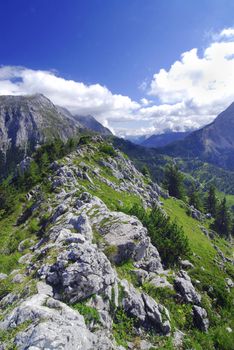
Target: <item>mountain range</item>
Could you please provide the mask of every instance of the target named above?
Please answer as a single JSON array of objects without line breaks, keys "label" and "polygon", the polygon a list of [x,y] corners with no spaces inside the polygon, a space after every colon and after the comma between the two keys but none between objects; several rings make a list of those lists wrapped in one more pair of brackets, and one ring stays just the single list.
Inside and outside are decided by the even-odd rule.
[{"label": "mountain range", "polygon": [[160,149],[159,152],[165,154],[175,157],[181,157],[189,159],[196,158],[229,170],[234,170],[234,102],[228,108],[218,115],[216,119],[210,124],[198,130],[193,132],[182,140],[175,142]]},{"label": "mountain range", "polygon": [[183,140],[186,136],[187,136],[192,132],[165,132],[167,133],[159,134],[155,134],[143,140],[140,144],[145,147],[149,147],[154,148],[163,147],[175,141]]},{"label": "mountain range", "polygon": [[[108,137],[112,135],[110,130],[106,128],[92,116],[83,116],[72,114],[66,109],[55,105],[47,98],[41,94],[37,94],[29,96],[0,96],[0,169],[1,175],[9,173],[25,156],[30,155],[37,146],[55,138],[59,138],[65,141],[72,137],[79,135],[86,130],[92,131]],[[217,118],[210,124],[200,129],[190,133],[168,133],[161,135],[154,135],[143,141],[140,146],[132,144],[128,141],[125,142],[124,151],[131,154],[133,156],[141,151],[147,159],[151,158],[154,163],[154,158],[161,154],[175,158],[179,157],[186,160],[197,159],[231,171],[234,171],[234,102],[226,110],[219,114]],[[144,150],[143,147],[155,147],[155,151],[149,149]],[[114,140],[123,145],[124,141]]]}]

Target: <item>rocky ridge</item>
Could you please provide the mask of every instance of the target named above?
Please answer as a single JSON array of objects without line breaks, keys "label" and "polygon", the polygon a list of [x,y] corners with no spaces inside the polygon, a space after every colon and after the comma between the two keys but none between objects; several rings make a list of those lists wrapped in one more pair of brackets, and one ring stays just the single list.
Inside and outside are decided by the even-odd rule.
[{"label": "rocky ridge", "polygon": [[[36,212],[43,224],[38,232],[38,242],[28,242],[30,249],[19,259],[19,270],[1,278],[12,280],[21,287],[4,296],[0,302],[3,315],[0,322],[0,330],[13,335],[11,341],[19,350],[58,349],[88,349],[123,349],[114,336],[116,319],[121,312],[132,320],[136,334],[147,350],[153,346],[147,336],[147,330],[159,335],[167,335],[171,333],[170,314],[165,305],[160,304],[145,292],[141,287],[143,281],[174,290],[182,301],[194,305],[194,322],[202,331],[207,331],[209,323],[206,312],[200,305],[201,297],[193,285],[188,273],[182,270],[178,274],[165,270],[156,247],[152,245],[147,230],[137,218],[121,212],[122,202],[119,198],[129,194],[131,200],[140,199],[145,207],[151,207],[156,204],[160,205],[159,196],[168,196],[161,188],[144,177],[123,154],[116,150],[115,157],[105,155],[94,164],[93,160],[100,150],[101,138],[94,137],[92,144],[84,145],[60,161],[51,164],[51,174],[48,180],[52,191],[43,195],[39,187],[35,188],[28,197],[32,203],[33,209],[31,215]],[[118,268],[131,261],[131,274],[135,275],[138,281],[137,285],[122,277]],[[104,189],[109,188],[110,194],[115,191],[119,211],[113,210],[104,201],[105,196]],[[97,311],[98,317],[87,322],[79,311],[78,307],[87,307]],[[28,216],[22,215],[21,222],[27,226]],[[19,250],[24,251],[24,242],[19,245]],[[7,349],[7,342],[0,345],[2,349]],[[103,196],[96,197],[95,193],[103,194]],[[130,341],[129,348],[134,348]]]}]

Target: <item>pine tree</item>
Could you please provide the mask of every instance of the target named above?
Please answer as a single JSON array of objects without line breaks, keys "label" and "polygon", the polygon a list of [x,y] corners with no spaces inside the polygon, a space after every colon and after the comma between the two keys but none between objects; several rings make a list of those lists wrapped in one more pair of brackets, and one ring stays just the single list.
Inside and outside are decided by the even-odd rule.
[{"label": "pine tree", "polygon": [[214,217],[215,217],[217,208],[217,203],[216,190],[215,186],[211,185],[208,192],[205,202],[205,208],[207,212],[208,213],[209,213]]},{"label": "pine tree", "polygon": [[189,204],[193,206],[200,211],[203,211],[203,204],[201,198],[201,193],[196,189],[194,185],[193,185],[191,189],[190,188],[189,200]]},{"label": "pine tree", "polygon": [[232,221],[232,225],[231,236],[234,236],[234,218]]},{"label": "pine tree", "polygon": [[179,199],[183,199],[185,194],[183,182],[183,174],[181,173],[176,165],[171,164],[167,166],[165,172],[165,184],[170,196],[171,196],[175,197]]},{"label": "pine tree", "polygon": [[150,177],[150,173],[148,168],[147,165],[143,165],[142,169],[142,173],[145,177],[146,176]]},{"label": "pine tree", "polygon": [[224,198],[221,202],[219,206],[217,207],[215,219],[214,224],[214,228],[220,235],[228,237],[231,232],[231,220],[230,213],[227,207],[226,200],[226,198]]}]

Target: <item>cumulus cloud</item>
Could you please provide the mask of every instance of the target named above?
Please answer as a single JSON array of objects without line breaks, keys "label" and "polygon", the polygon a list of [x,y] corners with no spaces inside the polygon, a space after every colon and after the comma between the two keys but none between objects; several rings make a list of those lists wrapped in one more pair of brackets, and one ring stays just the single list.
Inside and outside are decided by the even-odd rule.
[{"label": "cumulus cloud", "polygon": [[224,28],[220,33],[220,35],[219,33],[220,38],[225,37],[227,38],[234,37],[234,28],[230,28],[232,27],[228,28]]},{"label": "cumulus cloud", "polygon": [[108,126],[111,120],[116,120],[123,119],[132,120],[135,109],[136,111],[140,106],[140,104],[132,100],[127,96],[112,94],[106,87],[99,84],[87,85],[81,82],[77,82],[72,80],[67,80],[56,75],[54,72],[29,69],[22,67],[18,67],[4,66],[0,68],[0,95],[12,95],[41,93],[51,99],[53,103],[66,108],[71,112],[75,114],[86,115],[93,115],[104,124]]},{"label": "cumulus cloud", "polygon": [[66,108],[75,114],[95,116],[101,123],[115,131],[117,135],[131,135],[162,133],[169,130],[174,131],[185,131],[195,129],[209,123],[234,100],[234,28],[225,28],[214,36],[203,52],[199,52],[197,47],[183,53],[180,58],[172,64],[168,70],[162,69],[155,73],[150,84],[144,81],[140,88],[143,95],[139,102],[132,100],[130,97],[112,93],[108,88],[99,84],[88,85],[72,80],[67,80],[50,71],[34,70],[22,67],[0,66],[0,95],[12,94],[10,95],[41,93],[51,99],[53,103]]},{"label": "cumulus cloud", "polygon": [[154,75],[150,85],[149,94],[158,97],[163,106],[154,106],[144,110],[152,118],[157,118],[157,124],[164,124],[165,127],[171,126],[173,130],[192,128],[196,128],[208,123],[234,100],[234,87],[233,83],[234,79],[234,28],[229,28],[219,32],[219,38],[231,38],[233,35],[233,40],[221,40],[210,43],[201,55],[198,54],[198,49],[194,48],[182,54],[180,59],[172,64],[169,70],[162,69]]}]

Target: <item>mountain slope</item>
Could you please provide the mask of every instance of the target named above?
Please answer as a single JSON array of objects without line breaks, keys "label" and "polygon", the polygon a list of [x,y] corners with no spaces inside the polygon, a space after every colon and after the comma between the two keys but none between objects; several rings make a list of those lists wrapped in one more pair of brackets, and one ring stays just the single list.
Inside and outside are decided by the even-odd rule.
[{"label": "mountain slope", "polygon": [[234,103],[232,103],[226,110],[219,114],[217,118],[210,124],[197,131],[193,132],[183,140],[176,142],[161,149],[161,153],[167,154],[171,156],[178,157],[192,158],[196,157],[202,160],[230,170],[234,170]]},{"label": "mountain slope", "polygon": [[192,132],[169,132],[171,133],[166,133],[158,135],[152,135],[148,138],[141,142],[141,145],[145,147],[157,148],[158,147],[163,147],[175,141],[182,140]]},{"label": "mountain slope", "polygon": [[70,138],[75,136],[87,129],[106,135],[111,135],[111,132],[92,117],[73,116],[69,111],[64,108],[55,105],[47,98],[41,94],[36,94],[29,96],[0,96],[0,173],[1,177],[10,172],[22,159],[28,155],[30,156],[35,147],[48,141],[57,138],[66,141]]},{"label": "mountain slope", "polygon": [[86,128],[99,133],[102,135],[110,135],[112,134],[110,130],[97,121],[93,116],[84,116],[74,115],[74,119],[79,122],[82,126]]},{"label": "mountain slope", "polygon": [[[232,341],[226,327],[231,327],[231,288],[227,287],[226,280],[232,272],[231,260],[218,251],[224,242],[216,237],[214,242],[201,231],[201,224],[206,225],[187,216],[188,208],[183,202],[170,198],[154,183],[137,171],[129,159],[116,149],[110,154],[110,147],[98,136],[92,138],[85,144],[81,143],[75,151],[49,165],[43,182],[30,189],[26,196],[18,192],[16,208],[11,214],[0,220],[1,231],[0,242],[0,343],[3,349],[50,349],[87,350],[158,349],[200,349],[232,350]],[[166,212],[179,220],[185,229],[193,252],[190,266],[186,261],[179,264],[190,269],[186,272],[180,268],[165,270],[156,246],[152,244],[150,235],[139,219],[126,213],[134,204],[143,205],[150,211],[155,204],[159,206],[162,194]],[[227,242],[224,247],[225,255],[230,254]]]},{"label": "mountain slope", "polygon": [[82,126],[77,122],[68,118],[57,109],[49,99],[40,94],[29,96],[0,96],[0,147],[1,157],[0,168],[1,174],[10,170],[11,169],[28,154],[30,155],[33,149],[39,144],[41,144],[51,139],[58,138],[64,141],[78,133],[80,127]]}]

